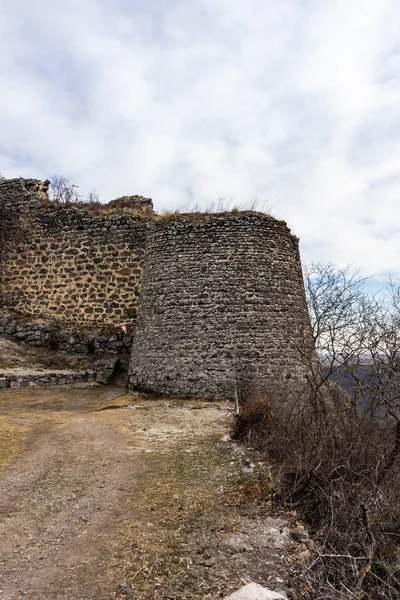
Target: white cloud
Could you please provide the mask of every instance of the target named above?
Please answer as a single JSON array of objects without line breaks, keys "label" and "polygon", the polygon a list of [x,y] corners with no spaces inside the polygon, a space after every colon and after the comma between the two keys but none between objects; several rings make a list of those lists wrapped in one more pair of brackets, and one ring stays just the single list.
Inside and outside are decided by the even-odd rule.
[{"label": "white cloud", "polygon": [[355,264],[372,273],[399,272],[400,244],[399,226],[400,139],[400,49],[397,28],[400,6],[389,0],[335,0],[328,2],[297,0],[177,0],[146,2],[142,0],[35,0],[0,0],[0,33],[5,51],[0,54],[0,171],[9,176],[35,176],[43,179],[58,171],[74,178],[84,190],[97,189],[105,201],[122,194],[137,193],[152,196],[158,209],[196,202],[204,205],[224,197],[240,204],[257,197],[273,204],[275,215],[286,220],[301,239],[303,258]]}]

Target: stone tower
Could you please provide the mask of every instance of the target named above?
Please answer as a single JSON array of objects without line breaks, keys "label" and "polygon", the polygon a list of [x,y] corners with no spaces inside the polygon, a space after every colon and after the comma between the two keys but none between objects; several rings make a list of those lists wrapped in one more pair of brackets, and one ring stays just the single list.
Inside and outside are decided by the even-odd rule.
[{"label": "stone tower", "polygon": [[267,215],[253,212],[217,214],[181,215],[168,219],[155,221],[148,232],[143,283],[130,365],[129,388],[138,390],[182,397],[213,398],[232,398],[238,381],[245,376],[261,384],[277,378],[303,380],[307,370],[304,361],[304,347],[310,344],[310,325],[305,296],[297,238],[291,234],[286,224]]}]

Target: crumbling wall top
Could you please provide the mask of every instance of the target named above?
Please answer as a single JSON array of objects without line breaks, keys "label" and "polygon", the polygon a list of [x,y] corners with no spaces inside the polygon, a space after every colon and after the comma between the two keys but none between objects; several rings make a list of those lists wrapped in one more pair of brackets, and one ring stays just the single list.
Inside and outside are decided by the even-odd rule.
[{"label": "crumbling wall top", "polygon": [[10,179],[0,178],[0,204],[4,205],[10,203],[15,207],[27,205],[44,205],[49,204],[48,193],[50,182],[49,180],[43,181],[35,179],[16,178]]}]

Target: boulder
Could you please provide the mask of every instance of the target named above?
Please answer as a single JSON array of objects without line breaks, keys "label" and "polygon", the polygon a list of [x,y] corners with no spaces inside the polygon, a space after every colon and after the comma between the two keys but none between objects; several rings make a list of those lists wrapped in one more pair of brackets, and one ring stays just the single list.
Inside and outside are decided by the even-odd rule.
[{"label": "boulder", "polygon": [[287,600],[287,598],[281,594],[267,589],[260,585],[255,583],[251,583],[244,586],[237,591],[227,597],[223,600]]},{"label": "boulder", "polygon": [[119,359],[110,359],[108,360],[100,360],[95,362],[92,366],[92,368],[95,372],[95,381],[101,384],[108,384],[112,382],[118,374],[119,368]]}]

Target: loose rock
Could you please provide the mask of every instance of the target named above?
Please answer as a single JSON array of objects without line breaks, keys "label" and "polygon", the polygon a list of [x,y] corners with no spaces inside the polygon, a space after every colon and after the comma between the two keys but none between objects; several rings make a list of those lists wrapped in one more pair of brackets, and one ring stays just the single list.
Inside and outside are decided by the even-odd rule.
[{"label": "loose rock", "polygon": [[225,598],[224,600],[287,600],[287,598],[281,594],[267,589],[260,585],[255,583],[251,583],[244,586],[237,591]]}]

